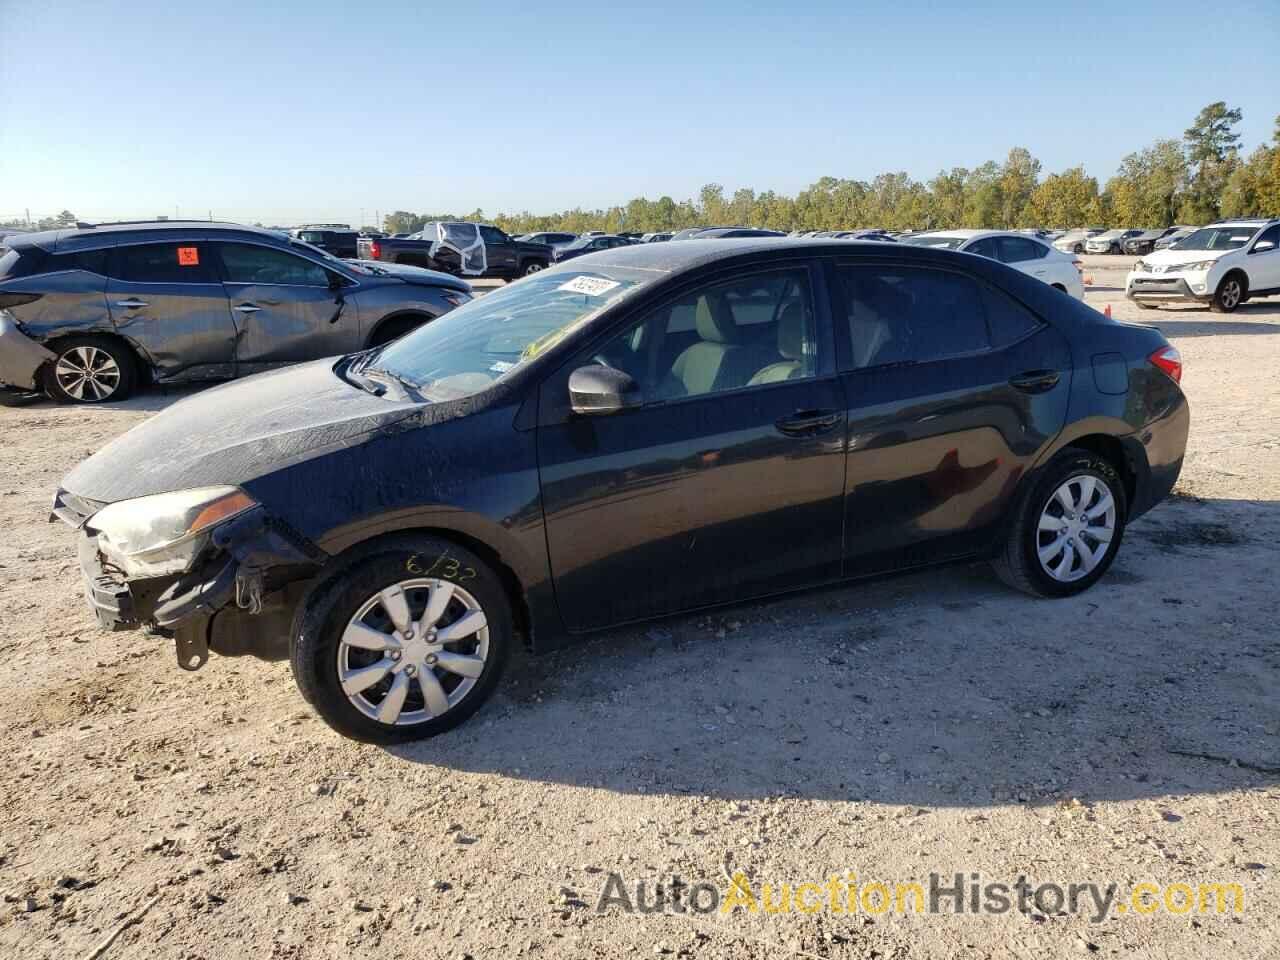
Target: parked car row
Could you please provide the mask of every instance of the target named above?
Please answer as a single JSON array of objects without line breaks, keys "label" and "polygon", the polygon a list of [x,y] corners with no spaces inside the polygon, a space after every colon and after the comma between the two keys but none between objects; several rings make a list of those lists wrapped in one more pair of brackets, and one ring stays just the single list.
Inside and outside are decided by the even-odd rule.
[{"label": "parked car row", "polygon": [[339,259],[312,245],[268,231],[234,224],[165,222],[116,224],[9,236],[9,250],[0,259],[0,382],[21,390],[41,390],[62,403],[98,403],[125,399],[140,382],[169,383],[230,378],[311,359],[342,354],[385,343],[471,300],[471,285],[455,277],[410,266],[375,264]]}]

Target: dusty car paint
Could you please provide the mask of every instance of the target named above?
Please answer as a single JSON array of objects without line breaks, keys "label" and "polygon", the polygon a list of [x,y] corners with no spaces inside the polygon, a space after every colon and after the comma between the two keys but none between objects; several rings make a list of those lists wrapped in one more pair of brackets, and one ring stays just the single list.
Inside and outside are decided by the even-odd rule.
[{"label": "dusty car paint", "polygon": [[[52,254],[117,249],[140,244],[182,242],[197,251],[199,279],[178,283],[126,281],[81,268],[0,280],[0,292],[38,297],[10,311],[30,341],[49,344],[64,336],[86,334],[106,335],[125,341],[156,382],[226,379],[296,362],[360,350],[377,338],[384,323],[425,322],[454,308],[445,293],[471,294],[469,284],[454,277],[411,267],[387,268],[385,276],[366,274],[346,263],[320,259],[269,232],[236,225],[194,224],[186,225],[108,226],[22,235],[12,246],[17,251],[33,248]],[[218,252],[222,243],[257,245],[283,251],[312,262],[343,282],[332,287],[231,283],[221,274]],[[36,375],[20,363],[15,369],[15,378]],[[2,377],[20,387],[33,383]]]},{"label": "dusty car paint", "polygon": [[[343,381],[328,364],[308,364],[192,397],[117,440],[66,476],[64,491],[92,501],[110,501],[205,484],[237,484],[263,505],[267,515],[318,557],[348,557],[396,531],[432,531],[478,550],[509,577],[514,602],[532,647],[551,650],[576,633],[705,604],[735,601],[881,570],[989,554],[1005,534],[1012,503],[1050,457],[1074,440],[1123,452],[1135,517],[1168,493],[1181,467],[1190,415],[1182,391],[1144,360],[1164,340],[1157,331],[1112,323],[1085,306],[997,262],[916,247],[878,244],[695,240],[624,248],[555,269],[572,276],[591,263],[643,268],[660,277],[640,295],[602,313],[493,387],[461,400],[426,405],[369,396]],[[830,365],[813,379],[743,395],[736,403],[712,397],[609,417],[569,417],[562,384],[585,352],[666,297],[734,270],[806,264],[818,292],[829,289],[835,265],[846,261],[935,265],[990,279],[1040,316],[1072,327],[1065,339],[1052,324],[1007,353],[1003,368],[976,366],[962,377],[945,362],[903,367],[840,374]],[[1105,340],[1122,358],[1133,395],[1108,395],[1097,390],[1093,374],[1095,343]],[[835,410],[822,432],[798,441],[780,439],[773,418],[799,409]],[[1009,392],[1009,369],[1056,363],[1062,374],[1039,392]],[[287,610],[314,571],[296,567],[296,580],[275,579],[275,603]],[[243,627],[246,613],[230,604],[193,627],[212,637],[223,622]],[[959,463],[954,436],[980,423],[981,442]],[[845,356],[848,335],[821,305],[822,327]]]}]

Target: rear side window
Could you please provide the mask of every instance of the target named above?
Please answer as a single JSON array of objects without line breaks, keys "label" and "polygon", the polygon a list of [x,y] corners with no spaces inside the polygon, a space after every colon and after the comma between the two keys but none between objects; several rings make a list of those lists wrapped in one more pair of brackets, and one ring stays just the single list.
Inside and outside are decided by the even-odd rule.
[{"label": "rear side window", "polygon": [[1008,264],[1028,261],[1044,257],[1048,251],[1046,247],[1029,239],[1017,237],[997,237],[1000,261]]},{"label": "rear side window", "polygon": [[171,242],[123,246],[116,247],[116,262],[112,274],[127,282],[150,283],[208,283],[217,282],[203,245],[195,242]]},{"label": "rear side window", "polygon": [[502,244],[506,242],[506,238],[500,231],[493,227],[489,226],[480,226],[479,229],[484,242],[491,245],[498,244]]},{"label": "rear side window", "polygon": [[1027,309],[1002,292],[984,284],[982,288],[983,300],[993,346],[997,348],[1001,348],[1024,338],[1042,325],[1040,320]]},{"label": "rear side window", "polygon": [[328,286],[328,274],[320,265],[281,250],[247,244],[222,243],[218,245],[228,282],[258,284],[313,286]]},{"label": "rear side window", "polygon": [[852,368],[857,369],[907,362],[926,362],[973,353],[990,347],[981,288],[975,280],[964,275],[926,268],[860,267],[839,267],[852,349]]}]

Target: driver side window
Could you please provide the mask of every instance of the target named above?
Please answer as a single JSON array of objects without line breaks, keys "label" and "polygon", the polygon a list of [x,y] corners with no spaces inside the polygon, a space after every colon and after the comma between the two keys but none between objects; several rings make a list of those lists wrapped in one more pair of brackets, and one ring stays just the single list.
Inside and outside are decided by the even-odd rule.
[{"label": "driver side window", "polygon": [[807,270],[794,269],[753,275],[698,288],[657,309],[610,340],[591,358],[628,374],[639,385],[646,402],[658,402],[814,377],[817,364],[816,328]]}]

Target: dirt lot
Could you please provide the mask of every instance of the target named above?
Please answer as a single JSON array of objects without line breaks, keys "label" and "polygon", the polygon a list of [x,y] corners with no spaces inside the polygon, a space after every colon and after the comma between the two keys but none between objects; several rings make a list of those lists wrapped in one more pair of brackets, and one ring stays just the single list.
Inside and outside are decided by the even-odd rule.
[{"label": "dirt lot", "polygon": [[[1115,567],[1098,587],[1073,601],[1039,602],[1005,590],[981,564],[917,574],[607,634],[579,649],[517,664],[499,696],[455,734],[408,749],[385,750],[343,742],[309,714],[284,666],[216,658],[198,674],[181,673],[163,642],[94,630],[83,607],[70,530],[44,521],[55,483],[75,462],[173,399],[153,393],[113,409],[0,409],[0,748],[9,763],[0,788],[0,957],[89,957],[124,924],[107,958],[351,957],[999,957],[1080,956],[1250,958],[1280,955],[1280,629],[1280,300],[1248,304],[1228,319],[1195,308],[1140,312],[1120,298],[1123,259],[1089,258],[1090,303],[1162,328],[1183,353],[1194,419],[1189,455],[1177,496],[1132,526]],[[1078,883],[1240,883],[1244,915],[1113,915],[1101,921],[1044,906],[990,916],[875,913],[644,914],[595,908],[610,872],[621,874],[632,896],[637,881],[711,882],[724,894],[726,872],[742,869],[754,886],[845,878],[890,884],[980,873],[983,882]]]}]

